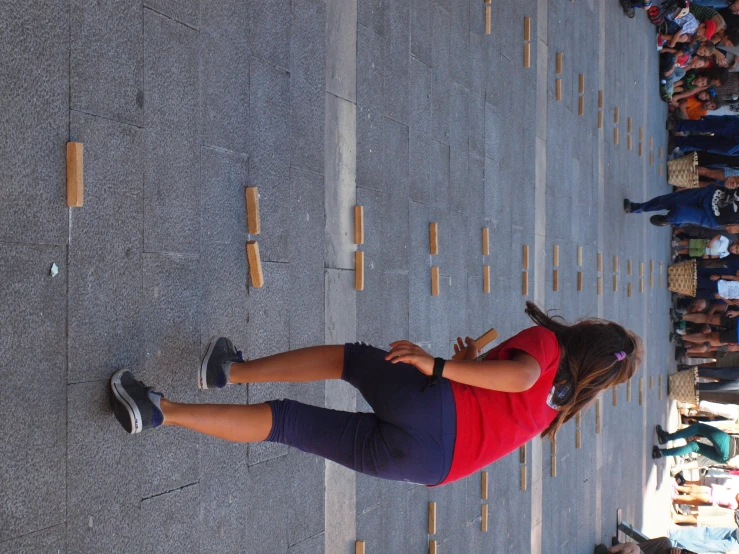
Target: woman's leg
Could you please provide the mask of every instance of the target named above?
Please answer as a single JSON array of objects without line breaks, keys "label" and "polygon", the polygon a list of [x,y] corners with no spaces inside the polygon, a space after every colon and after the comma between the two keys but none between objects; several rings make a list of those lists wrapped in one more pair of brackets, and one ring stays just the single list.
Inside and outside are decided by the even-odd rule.
[{"label": "woman's leg", "polygon": [[691,343],[702,344],[710,341],[710,333],[692,333],[681,336],[682,340]]},{"label": "woman's leg", "polygon": [[230,366],[229,383],[284,382],[303,382],[334,379],[341,379],[344,365],[344,345],[333,345],[331,346],[317,346],[295,350],[241,363],[234,363]]},{"label": "woman's leg", "polygon": [[272,428],[272,414],[270,406],[266,404],[245,405],[191,404],[174,403],[162,398],[159,404],[164,415],[164,425],[174,425],[233,442],[254,442],[266,440]]},{"label": "woman's leg", "polygon": [[682,319],[688,322],[699,323],[704,323],[702,324],[708,323],[708,318],[707,314],[701,313],[687,313],[683,315]]}]

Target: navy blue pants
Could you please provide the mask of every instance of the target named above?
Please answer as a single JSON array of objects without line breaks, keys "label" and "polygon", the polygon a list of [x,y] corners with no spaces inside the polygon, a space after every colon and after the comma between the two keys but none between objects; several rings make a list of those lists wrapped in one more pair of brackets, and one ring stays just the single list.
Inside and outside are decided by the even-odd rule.
[{"label": "navy blue pants", "polygon": [[680,131],[703,132],[711,133],[725,137],[739,137],[739,117],[735,116],[705,116],[699,120],[681,120],[676,123],[675,130]]},{"label": "navy blue pants", "polygon": [[429,379],[412,366],[403,363],[393,364],[385,360],[386,351],[367,345],[356,343],[345,345],[343,380],[357,388],[375,413],[358,413],[338,411],[287,400],[270,401],[274,425],[266,441],[282,443],[328,459],[358,472],[386,479],[432,485],[442,482],[450,470],[456,434],[456,419],[454,399],[449,381],[442,378],[438,384],[420,392]]},{"label": "navy blue pants", "polygon": [[687,189],[655,197],[644,203],[632,203],[632,213],[668,210],[667,219],[673,226],[680,227],[691,224],[714,228],[723,226],[716,219],[712,212],[711,200],[717,185],[709,185],[703,188]]},{"label": "navy blue pants", "polygon": [[698,151],[704,151],[716,154],[720,154],[732,156],[739,154],[739,137],[705,136],[678,136],[673,138],[675,145],[679,147],[683,152]]}]

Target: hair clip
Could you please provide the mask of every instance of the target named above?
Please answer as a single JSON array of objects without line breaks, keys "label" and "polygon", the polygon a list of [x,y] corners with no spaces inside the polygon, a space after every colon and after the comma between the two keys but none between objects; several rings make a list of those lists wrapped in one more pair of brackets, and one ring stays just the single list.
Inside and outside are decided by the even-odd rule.
[{"label": "hair clip", "polygon": [[618,361],[623,361],[626,357],[627,356],[625,352],[626,351],[620,351],[615,353],[615,356]]}]

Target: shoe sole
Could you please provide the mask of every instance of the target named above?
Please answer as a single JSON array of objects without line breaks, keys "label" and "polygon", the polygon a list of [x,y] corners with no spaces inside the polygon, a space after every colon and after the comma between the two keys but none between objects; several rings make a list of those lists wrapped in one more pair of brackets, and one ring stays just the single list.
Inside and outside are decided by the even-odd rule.
[{"label": "shoe sole", "polygon": [[217,341],[219,337],[210,337],[208,349],[201,363],[198,375],[198,389],[205,390],[209,388],[207,385],[207,368],[209,359],[212,354],[214,348]]},{"label": "shoe sole", "polygon": [[128,370],[122,369],[115,372],[111,378],[111,388],[114,395],[118,402],[114,404],[114,414],[123,427],[131,434],[141,433],[142,429],[142,419],[140,411],[136,404],[126,391],[121,382],[121,375]]}]

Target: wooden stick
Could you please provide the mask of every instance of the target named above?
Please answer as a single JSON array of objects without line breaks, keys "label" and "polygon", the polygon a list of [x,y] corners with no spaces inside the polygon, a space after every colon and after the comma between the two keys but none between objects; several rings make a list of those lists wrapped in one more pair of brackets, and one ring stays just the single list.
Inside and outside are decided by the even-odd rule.
[{"label": "wooden stick", "polygon": [[525,43],[524,46],[524,68],[530,68],[531,64],[531,47],[530,43]]},{"label": "wooden stick", "polygon": [[528,490],[527,489],[527,468],[526,464],[521,466],[520,475],[520,487],[522,491]]},{"label": "wooden stick", "polygon": [[643,155],[643,143],[641,142],[639,142],[638,147],[638,153],[639,157],[642,157]]},{"label": "wooden stick", "polygon": [[440,274],[438,266],[431,266],[431,296],[439,296],[440,292]]},{"label": "wooden stick", "polygon": [[527,462],[527,445],[525,444],[520,447],[519,448],[519,455],[520,463],[522,464],[526,464]]},{"label": "wooden stick", "polygon": [[650,150],[653,150],[654,148],[654,139],[655,138],[651,137],[650,138],[649,144]]},{"label": "wooden stick", "polygon": [[577,249],[577,263],[578,267],[582,267],[583,263],[583,250],[582,246],[578,246]]},{"label": "wooden stick", "polygon": [[580,428],[576,429],[575,442],[576,449],[578,449],[582,448],[582,432]]},{"label": "wooden stick", "polygon": [[481,500],[488,500],[488,471],[481,471]]},{"label": "wooden stick", "polygon": [[658,149],[658,158],[661,159],[662,159],[662,149],[661,145]]},{"label": "wooden stick", "polygon": [[627,402],[631,402],[632,398],[632,393],[631,395],[632,389],[632,381],[630,378],[626,383],[626,398]]},{"label": "wooden stick", "polygon": [[654,272],[654,260],[650,260],[649,263],[649,272],[652,273]]},{"label": "wooden stick", "polygon": [[488,504],[481,504],[481,532],[488,532]]},{"label": "wooden stick", "polygon": [[529,246],[527,245],[523,245],[522,253],[523,255],[523,269],[528,270],[529,268]]},{"label": "wooden stick", "polygon": [[82,207],[84,202],[84,181],[83,177],[84,169],[84,147],[83,143],[77,142],[68,142],[66,146],[66,173],[67,205],[70,207]]},{"label": "wooden stick", "polygon": [[264,284],[264,279],[259,248],[257,241],[248,241],[246,245],[250,276],[252,286],[256,288],[261,288]]},{"label": "wooden stick", "polygon": [[490,256],[489,235],[489,228],[483,226],[482,231],[482,256]]},{"label": "wooden stick", "polygon": [[602,277],[598,276],[600,277],[597,277],[597,293],[598,295],[602,295]]},{"label": "wooden stick", "polygon": [[618,277],[617,275],[613,275],[613,292],[617,292],[618,290]]},{"label": "wooden stick", "polygon": [[659,176],[662,176],[663,174],[663,165],[661,164],[659,164]]},{"label": "wooden stick", "polygon": [[604,112],[600,111],[598,113],[598,121],[597,125],[599,129],[602,129],[603,127],[603,113]]},{"label": "wooden stick", "polygon": [[627,119],[627,133],[631,133],[632,131],[632,119],[633,118],[629,117]]},{"label": "wooden stick", "polygon": [[579,74],[579,95],[583,95],[585,91],[585,87],[584,74]]},{"label": "wooden stick", "polygon": [[627,284],[627,296],[630,297],[632,296],[632,284],[633,283],[629,282]]},{"label": "wooden stick", "polygon": [[355,542],[355,554],[366,554],[365,545],[365,541],[362,541],[358,540],[356,541]]},{"label": "wooden stick", "polygon": [[488,295],[491,291],[491,286],[490,265],[483,265],[483,292]]},{"label": "wooden stick", "polygon": [[613,270],[614,272],[618,272],[619,268],[618,256],[616,255],[614,256],[613,257]]},{"label": "wooden stick", "polygon": [[554,244],[553,249],[553,265],[556,267],[560,266],[559,265],[559,251],[560,253],[559,245]]},{"label": "wooden stick", "polygon": [[486,1],[485,10],[485,34],[490,35],[492,31],[492,7],[489,1]]},{"label": "wooden stick", "polygon": [[578,270],[577,275],[577,291],[580,292],[583,290],[583,272]]},{"label": "wooden stick", "polygon": [[614,145],[618,145],[619,143],[619,129],[618,127],[614,127],[613,134],[614,136],[613,141]]},{"label": "wooden stick", "polygon": [[523,270],[522,275],[522,295],[524,296],[528,296],[528,272]]},{"label": "wooden stick", "polygon": [[649,162],[650,166],[653,166],[654,162],[654,156],[652,151],[650,151],[649,156]]},{"label": "wooden stick", "polygon": [[650,375],[649,378],[649,390],[653,390],[654,386],[654,379],[653,375]]},{"label": "wooden stick", "polygon": [[429,554],[438,554],[437,545],[437,541],[433,539],[429,539]]},{"label": "wooden stick", "polygon": [[559,291],[559,274],[557,269],[553,269],[553,291],[555,292]]},{"label": "wooden stick", "polygon": [[627,135],[627,150],[631,151],[632,149],[632,137],[631,135]]},{"label": "wooden stick", "polygon": [[364,251],[355,251],[355,290],[361,291],[364,290]]},{"label": "wooden stick", "polygon": [[[258,187],[246,187],[245,191],[245,195],[247,211],[247,221],[248,233],[251,235],[256,235],[260,234],[261,230],[260,216],[259,199]],[[355,206],[355,238],[357,230],[356,211],[357,206]]]},{"label": "wooden stick", "polygon": [[563,53],[559,51],[556,55],[556,73],[557,75],[561,75],[563,71]]},{"label": "wooden stick", "polygon": [[639,130],[639,141],[642,142],[643,142],[644,138],[644,132],[643,127],[640,127]]},{"label": "wooden stick", "polygon": [[557,461],[556,456],[552,455],[551,458],[551,477],[556,478],[557,476]]},{"label": "wooden stick", "polygon": [[363,210],[363,206],[357,205],[354,208],[354,238],[355,244],[359,245],[364,244],[364,227]]},{"label": "wooden stick", "polygon": [[599,109],[603,109],[604,103],[604,99],[603,90],[599,90],[598,93],[598,107]]},{"label": "wooden stick", "polygon": [[561,101],[562,97],[562,85],[561,78],[556,78],[555,83],[555,98],[557,101]]},{"label": "wooden stick", "polygon": [[438,255],[439,250],[438,247],[438,224],[435,222],[431,222],[429,225],[429,232],[430,254],[433,255]]},{"label": "wooden stick", "polygon": [[640,377],[639,380],[639,392],[638,390],[639,396],[639,406],[643,405],[643,377]]},{"label": "wooden stick", "polygon": [[526,16],[524,18],[524,41],[530,41],[531,39],[531,22],[530,17]]},{"label": "wooden stick", "polygon": [[578,115],[583,117],[584,113],[584,96],[579,96],[578,99]]},{"label": "wooden stick", "polygon": [[598,253],[597,256],[597,270],[598,272],[602,272],[603,270],[603,258],[602,253]]},{"label": "wooden stick", "polygon": [[650,274],[650,280],[649,278],[650,284],[650,288],[653,288],[654,286],[654,274]]},{"label": "wooden stick", "polygon": [[644,262],[639,261],[639,276],[642,277],[644,276]]},{"label": "wooden stick", "polygon": [[434,535],[437,531],[437,527],[436,522],[437,522],[436,515],[436,502],[430,501],[428,504],[428,534]]},{"label": "wooden stick", "polygon": [[614,109],[614,124],[618,124],[619,122],[619,109],[620,108],[616,107]]},{"label": "wooden stick", "polygon": [[629,259],[627,261],[627,273],[628,275],[632,275],[632,261],[633,260]]},{"label": "wooden stick", "polygon": [[495,328],[491,328],[482,335],[475,340],[476,344],[479,350],[481,351],[489,344],[498,338],[499,334]]}]

